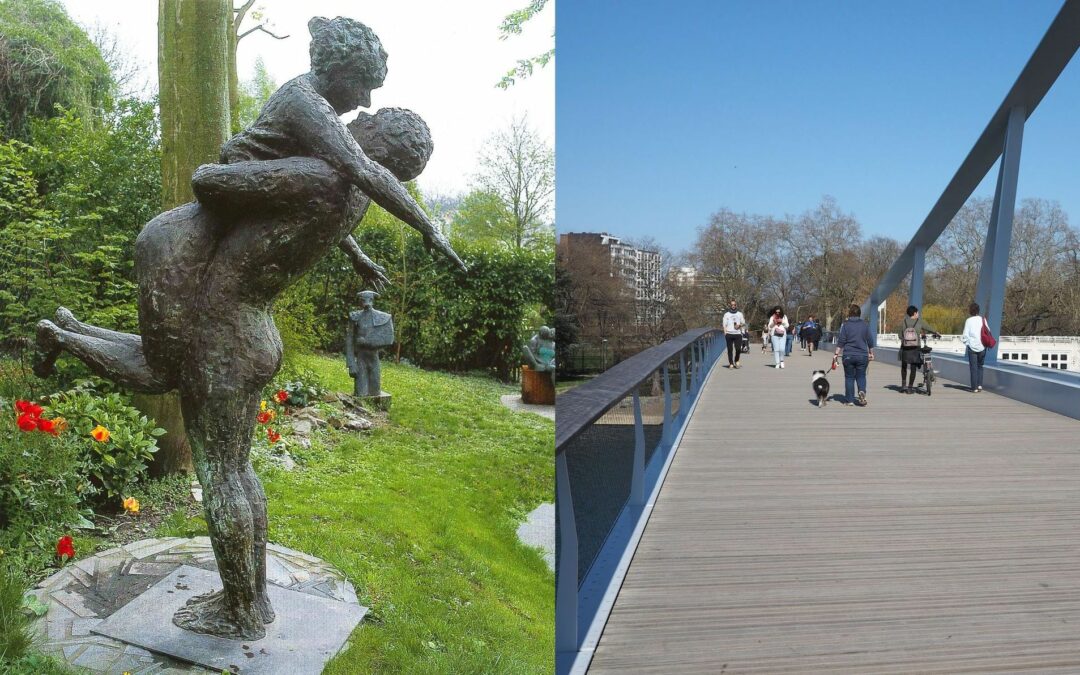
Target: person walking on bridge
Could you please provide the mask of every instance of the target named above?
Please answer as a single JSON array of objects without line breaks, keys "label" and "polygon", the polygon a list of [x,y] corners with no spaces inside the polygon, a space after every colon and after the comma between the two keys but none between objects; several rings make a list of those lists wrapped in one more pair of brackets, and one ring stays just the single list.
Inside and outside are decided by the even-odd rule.
[{"label": "person walking on bridge", "polygon": [[784,360],[787,343],[787,337],[789,326],[789,322],[780,306],[775,306],[771,314],[769,321],[766,327],[772,344],[774,359],[774,367],[778,369],[784,368]]},{"label": "person walking on bridge", "polygon": [[917,373],[923,362],[922,351],[920,347],[920,337],[924,334],[929,333],[940,339],[941,334],[921,318],[917,307],[911,304],[906,311],[906,316],[902,321],[897,331],[900,336],[901,344],[898,355],[901,365],[901,392],[908,394],[914,394],[914,381]]},{"label": "person walking on bridge", "polygon": [[723,316],[723,325],[727,348],[727,354],[729,363],[728,368],[738,369],[743,337],[743,331],[746,321],[735,300],[731,300],[728,309]]},{"label": "person walking on bridge", "polygon": [[812,314],[807,316],[807,319],[802,326],[800,336],[805,339],[805,343],[804,347],[808,349],[808,355],[812,356],[814,350],[817,349],[821,336],[821,329],[819,324],[815,320]]},{"label": "person walking on bridge", "polygon": [[969,365],[971,391],[977,393],[982,391],[983,369],[987,350],[982,341],[982,329],[986,324],[985,320],[980,314],[980,306],[974,302],[969,305],[969,316],[965,322],[961,338],[962,343],[966,346],[966,354]]},{"label": "person walking on bridge", "polygon": [[[874,359],[874,338],[869,324],[860,317],[861,311],[859,305],[851,304],[848,309],[848,318],[841,327],[836,343],[835,356],[842,357],[845,375],[845,398],[844,405],[851,405],[856,402],[861,406],[867,406],[866,391],[866,374],[869,363]],[[855,397],[856,384],[858,388],[857,400]]]}]

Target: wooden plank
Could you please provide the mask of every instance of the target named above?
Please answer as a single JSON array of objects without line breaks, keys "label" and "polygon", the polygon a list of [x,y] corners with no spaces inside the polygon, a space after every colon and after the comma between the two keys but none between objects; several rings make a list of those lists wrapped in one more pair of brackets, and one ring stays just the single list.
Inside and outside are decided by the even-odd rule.
[{"label": "wooden plank", "polygon": [[[973,394],[953,383],[939,382],[932,397],[897,393],[900,371],[894,364],[871,365],[867,408],[851,408],[832,402],[817,410],[810,387],[810,370],[827,367],[831,354],[793,354],[782,371],[771,368],[772,357],[752,351],[738,370],[719,368],[702,394],[592,661],[592,673],[774,673],[778,672],[937,673],[1008,671],[1080,672],[1080,422],[989,393]],[[842,370],[829,374],[834,393],[844,393]]]}]

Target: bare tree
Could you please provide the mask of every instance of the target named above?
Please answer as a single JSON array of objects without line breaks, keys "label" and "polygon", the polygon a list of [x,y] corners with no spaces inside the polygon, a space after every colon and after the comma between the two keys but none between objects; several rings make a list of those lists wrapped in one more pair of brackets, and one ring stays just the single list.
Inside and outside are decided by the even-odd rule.
[{"label": "bare tree", "polygon": [[527,117],[513,120],[508,128],[491,136],[479,158],[481,170],[475,179],[480,188],[498,196],[512,217],[508,239],[513,248],[522,248],[539,239],[549,239],[551,235],[551,215],[554,204],[555,169],[553,149],[528,125]]},{"label": "bare tree", "polygon": [[121,40],[119,36],[104,24],[99,22],[87,29],[87,34],[91,41],[97,48],[112,74],[114,95],[119,98],[142,97],[148,94],[156,93],[147,74],[133,57],[130,47]]}]

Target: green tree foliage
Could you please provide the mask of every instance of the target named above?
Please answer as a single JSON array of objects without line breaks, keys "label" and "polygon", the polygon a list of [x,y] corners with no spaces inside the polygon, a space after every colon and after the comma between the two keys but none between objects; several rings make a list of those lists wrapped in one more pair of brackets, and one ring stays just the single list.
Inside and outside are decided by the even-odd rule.
[{"label": "green tree foliage", "polygon": [[480,188],[475,188],[464,196],[453,213],[450,229],[453,236],[473,242],[513,242],[515,238],[513,213],[509,210],[497,194],[491,191]]},{"label": "green tree foliage", "polygon": [[77,111],[82,119],[88,119],[90,114],[103,106],[109,97],[113,82],[108,66],[97,49],[81,28],[74,24],[57,0],[5,0],[0,3],[0,136],[28,141],[32,119],[49,117],[55,114],[56,105]]},{"label": "green tree foliage", "polygon": [[[500,26],[500,39],[505,40],[513,36],[521,34],[525,23],[541,12],[549,0],[531,0],[528,5],[507,15]],[[535,56],[519,60],[515,67],[509,70],[495,86],[506,89],[515,84],[517,79],[522,79],[532,75],[536,66],[543,67],[554,57],[555,50],[552,48],[547,51]]]},{"label": "green tree foliage", "polygon": [[52,314],[59,304],[71,308],[79,317],[97,325],[132,332],[137,328],[133,259],[134,241],[143,224],[157,213],[160,184],[159,149],[153,103],[123,100],[90,125],[73,110],[47,120],[37,120],[32,126],[32,146],[14,140],[0,146],[0,280],[0,341],[9,345],[31,339],[35,322]]},{"label": "green tree foliage", "polygon": [[255,63],[252,78],[244,83],[240,88],[234,123],[239,125],[237,129],[244,129],[251,125],[257,118],[263,106],[272,94],[277,90],[278,86],[267,70],[262,57],[258,57]]},{"label": "green tree foliage", "polygon": [[[355,235],[366,253],[385,267],[391,282],[377,302],[378,307],[394,315],[397,344],[389,352],[426,367],[455,370],[488,369],[507,380],[519,362],[519,345],[535,327],[528,318],[538,310],[545,316],[552,305],[553,261],[549,253],[454,239],[454,246],[470,269],[463,275],[426,251],[420,236],[374,205]],[[364,288],[343,254],[336,250],[279,300],[274,313],[288,353],[294,346],[317,347],[335,351],[342,349],[349,309],[356,308],[356,294]]]}]

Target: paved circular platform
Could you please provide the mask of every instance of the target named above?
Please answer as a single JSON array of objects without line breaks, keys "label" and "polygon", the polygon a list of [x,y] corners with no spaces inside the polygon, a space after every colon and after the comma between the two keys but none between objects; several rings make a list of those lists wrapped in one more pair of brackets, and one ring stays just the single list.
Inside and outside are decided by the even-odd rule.
[{"label": "paved circular platform", "polygon": [[[63,658],[67,663],[95,673],[170,674],[215,672],[106,637],[91,633],[91,629],[182,565],[217,571],[209,537],[147,539],[104,551],[94,556],[69,562],[64,569],[41,582],[32,592],[49,608],[47,614],[35,623],[35,629],[41,638],[41,650]],[[267,580],[278,586],[323,598],[359,605],[354,589],[341,573],[319,558],[270,543],[267,558]]]},{"label": "paved circular platform", "polygon": [[551,405],[529,404],[522,401],[520,394],[507,394],[500,397],[501,403],[505,406],[516,412],[529,412],[543,416],[553,420],[555,419],[555,406]]}]

